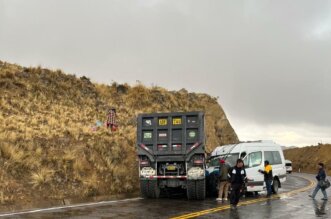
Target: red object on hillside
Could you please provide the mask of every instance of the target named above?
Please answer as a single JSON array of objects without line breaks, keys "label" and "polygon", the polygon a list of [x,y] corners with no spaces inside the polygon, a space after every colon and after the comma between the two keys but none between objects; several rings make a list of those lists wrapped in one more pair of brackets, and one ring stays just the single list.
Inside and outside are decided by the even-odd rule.
[{"label": "red object on hillside", "polygon": [[110,130],[112,131],[116,131],[118,126],[117,127],[116,120],[116,109],[112,108],[114,109],[109,110],[107,117],[107,123],[106,121],[107,127],[108,128],[112,129]]}]

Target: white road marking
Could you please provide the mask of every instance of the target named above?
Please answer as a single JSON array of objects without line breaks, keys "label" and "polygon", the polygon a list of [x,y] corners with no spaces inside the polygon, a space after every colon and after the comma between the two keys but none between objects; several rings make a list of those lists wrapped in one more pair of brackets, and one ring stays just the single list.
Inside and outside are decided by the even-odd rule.
[{"label": "white road marking", "polygon": [[76,208],[102,205],[106,205],[116,203],[132,201],[137,201],[143,199],[141,198],[131,198],[133,199],[128,199],[109,201],[104,201],[92,203],[88,203],[72,205],[55,207],[39,209],[31,210],[16,212],[0,214],[0,217],[5,217],[18,215],[22,215],[27,214],[44,212],[49,211],[53,211],[65,209]]}]

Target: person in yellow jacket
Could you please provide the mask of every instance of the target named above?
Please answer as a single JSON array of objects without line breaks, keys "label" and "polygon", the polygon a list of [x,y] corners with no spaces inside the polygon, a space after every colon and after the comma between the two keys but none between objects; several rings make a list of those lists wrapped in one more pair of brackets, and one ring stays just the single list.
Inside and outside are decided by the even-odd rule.
[{"label": "person in yellow jacket", "polygon": [[267,193],[267,197],[270,197],[272,194],[272,184],[273,178],[272,167],[267,159],[264,163],[265,165],[263,166],[265,166],[264,170],[259,170],[260,173],[264,174],[264,180],[266,184]]}]

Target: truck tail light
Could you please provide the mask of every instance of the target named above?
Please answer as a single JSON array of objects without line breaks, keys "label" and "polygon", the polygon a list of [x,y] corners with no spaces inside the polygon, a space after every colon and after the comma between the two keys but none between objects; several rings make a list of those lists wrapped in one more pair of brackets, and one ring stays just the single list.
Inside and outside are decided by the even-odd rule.
[{"label": "truck tail light", "polygon": [[203,165],[204,161],[203,159],[197,159],[196,161],[195,159],[193,163],[196,165]]},{"label": "truck tail light", "polygon": [[160,151],[167,150],[168,146],[167,144],[160,144],[158,145],[157,146],[158,150]]},{"label": "truck tail light", "polygon": [[150,166],[150,164],[148,160],[141,160],[140,163],[141,168],[142,167],[146,167]]},{"label": "truck tail light", "polygon": [[176,151],[178,150],[179,152],[182,148],[182,145],[180,144],[173,144],[172,147],[173,150]]}]

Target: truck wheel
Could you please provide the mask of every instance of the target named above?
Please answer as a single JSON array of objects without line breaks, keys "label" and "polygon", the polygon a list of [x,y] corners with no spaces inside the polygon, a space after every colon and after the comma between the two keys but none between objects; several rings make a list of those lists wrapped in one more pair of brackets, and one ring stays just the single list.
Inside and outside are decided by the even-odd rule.
[{"label": "truck wheel", "polygon": [[140,186],[141,194],[143,198],[148,198],[148,181],[146,180],[140,180]]},{"label": "truck wheel", "polygon": [[149,197],[152,198],[157,198],[155,199],[159,198],[160,194],[160,188],[158,186],[157,180],[150,180],[149,183]]},{"label": "truck wheel", "polygon": [[276,179],[273,180],[272,191],[275,195],[276,194],[278,193],[279,185],[279,181]]},{"label": "truck wheel", "polygon": [[187,198],[190,200],[201,200],[205,199],[206,195],[206,188],[205,179],[201,180],[188,180],[187,183]]},{"label": "truck wheel", "polygon": [[160,194],[160,188],[158,187],[157,180],[142,180],[140,181],[141,193],[142,197],[147,198],[159,198]]},{"label": "truck wheel", "polygon": [[195,185],[195,181],[191,180],[187,180],[187,196],[188,200],[195,200],[196,198],[196,192]]},{"label": "truck wheel", "polygon": [[200,180],[196,181],[196,199],[199,200],[204,200],[206,196],[205,182],[204,178],[203,180]]}]

